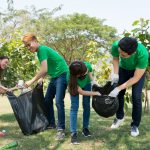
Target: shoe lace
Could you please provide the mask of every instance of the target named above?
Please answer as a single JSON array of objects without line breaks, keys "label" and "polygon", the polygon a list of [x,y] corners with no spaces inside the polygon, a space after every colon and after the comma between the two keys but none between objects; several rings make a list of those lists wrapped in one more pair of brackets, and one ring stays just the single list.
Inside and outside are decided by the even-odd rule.
[{"label": "shoe lace", "polygon": [[137,132],[137,127],[136,126],[132,126],[131,131],[133,132]]},{"label": "shoe lace", "polygon": [[89,128],[84,128],[83,132],[84,130],[84,132],[89,134],[90,133],[88,129]]},{"label": "shoe lace", "polygon": [[113,124],[115,124],[119,121],[117,120],[119,119],[115,118]]}]

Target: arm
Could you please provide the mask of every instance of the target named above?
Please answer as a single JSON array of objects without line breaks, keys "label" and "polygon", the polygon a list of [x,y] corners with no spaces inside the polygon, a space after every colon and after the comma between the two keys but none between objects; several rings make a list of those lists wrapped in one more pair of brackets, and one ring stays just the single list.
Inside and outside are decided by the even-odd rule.
[{"label": "arm", "polygon": [[90,96],[101,95],[99,92],[89,91],[82,90],[82,88],[78,87],[78,93],[85,96]]},{"label": "arm", "polygon": [[0,86],[0,94],[3,94],[7,92],[8,90],[9,89],[1,85]]},{"label": "arm", "polygon": [[35,77],[25,83],[25,86],[28,87],[30,86],[36,81],[42,77],[44,77],[46,75],[47,71],[47,60],[43,60],[45,61],[42,61],[41,65],[40,70],[35,76]]},{"label": "arm", "polygon": [[133,77],[129,79],[129,80],[118,87],[119,90],[122,90],[127,88],[133,85],[139,81],[145,72],[146,69],[136,69]]},{"label": "arm", "polygon": [[118,72],[119,68],[119,57],[113,57],[113,62],[114,74],[118,74],[119,70]]},{"label": "arm", "polygon": [[94,81],[94,76],[93,78],[92,72],[88,72],[89,78],[90,76],[91,81]]},{"label": "arm", "polygon": [[88,74],[91,80],[91,85],[94,86],[92,85],[97,84],[97,85],[99,84],[95,81],[97,80],[94,80],[94,78],[92,74],[92,72],[89,72]]}]

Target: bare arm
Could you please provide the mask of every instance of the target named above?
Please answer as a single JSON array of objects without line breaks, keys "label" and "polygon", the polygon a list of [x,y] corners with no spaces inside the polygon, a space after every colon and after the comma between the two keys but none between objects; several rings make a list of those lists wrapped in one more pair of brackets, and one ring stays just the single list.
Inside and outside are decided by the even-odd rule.
[{"label": "bare arm", "polygon": [[146,69],[136,69],[133,77],[129,79],[129,80],[118,87],[120,91],[121,90],[125,89],[133,85],[139,81],[145,72]]},{"label": "bare arm", "polygon": [[82,88],[78,87],[78,93],[85,96],[91,96],[100,95],[100,93],[99,92],[89,91],[82,90]]},{"label": "bare arm", "polygon": [[34,83],[36,81],[41,78],[45,76],[47,72],[47,60],[43,60],[45,61],[42,61],[41,65],[40,70],[35,76],[35,77],[25,83],[25,86],[28,87]]},{"label": "bare arm", "polygon": [[119,57],[113,57],[113,62],[114,74],[118,74],[119,70]]},{"label": "bare arm", "polygon": [[94,81],[94,76],[93,78],[92,72],[88,72],[89,78],[90,76],[91,81]]}]

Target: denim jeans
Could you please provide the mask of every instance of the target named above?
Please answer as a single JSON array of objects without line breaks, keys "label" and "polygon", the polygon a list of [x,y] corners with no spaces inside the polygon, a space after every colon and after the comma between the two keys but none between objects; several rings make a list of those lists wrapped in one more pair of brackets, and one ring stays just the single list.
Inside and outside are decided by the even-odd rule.
[{"label": "denim jeans", "polygon": [[[133,120],[131,124],[132,127],[134,125],[138,127],[140,123],[141,119],[142,111],[142,102],[141,98],[142,94],[142,89],[144,84],[145,74],[144,74],[138,82],[132,86],[132,120]],[[134,76],[134,74],[135,70],[126,70],[122,68],[119,68],[119,85],[123,84],[124,83],[128,80]],[[119,106],[118,110],[116,114],[116,116],[118,119],[122,119],[124,116],[124,97],[126,90],[125,88],[124,90],[120,91],[119,95],[118,96],[119,102]]]},{"label": "denim jeans", "polygon": [[54,78],[52,78],[48,86],[48,87],[45,97],[45,101],[46,107],[48,111],[48,118],[49,124],[53,125],[55,124],[54,109],[53,102],[54,96],[56,100],[57,113],[58,119],[57,127],[58,131],[60,129],[65,129],[65,116],[64,103],[64,99],[67,86],[66,73],[64,73],[62,74],[58,77]]},{"label": "denim jeans", "polygon": [[[70,96],[71,98],[71,102],[70,117],[70,129],[71,133],[76,133],[77,131],[77,117],[79,105],[79,94],[75,96],[70,95],[72,96]],[[83,96],[82,104],[83,106],[83,128],[88,128],[89,124],[90,112],[90,96]],[[86,91],[91,91],[91,84],[87,84],[84,88],[81,88]]]}]

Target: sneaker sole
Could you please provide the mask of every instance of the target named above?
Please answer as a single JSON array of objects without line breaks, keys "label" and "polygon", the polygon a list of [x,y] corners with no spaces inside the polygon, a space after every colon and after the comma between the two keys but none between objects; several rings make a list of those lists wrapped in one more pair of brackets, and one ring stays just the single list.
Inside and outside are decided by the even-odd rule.
[{"label": "sneaker sole", "polygon": [[83,132],[82,133],[82,134],[84,137],[91,137],[91,135],[89,135],[85,136]]},{"label": "sneaker sole", "polygon": [[77,142],[73,142],[75,143],[70,143],[74,145],[79,145],[81,143]]},{"label": "sneaker sole", "polygon": [[140,134],[138,133],[137,135],[131,134],[132,137],[136,137]]}]

